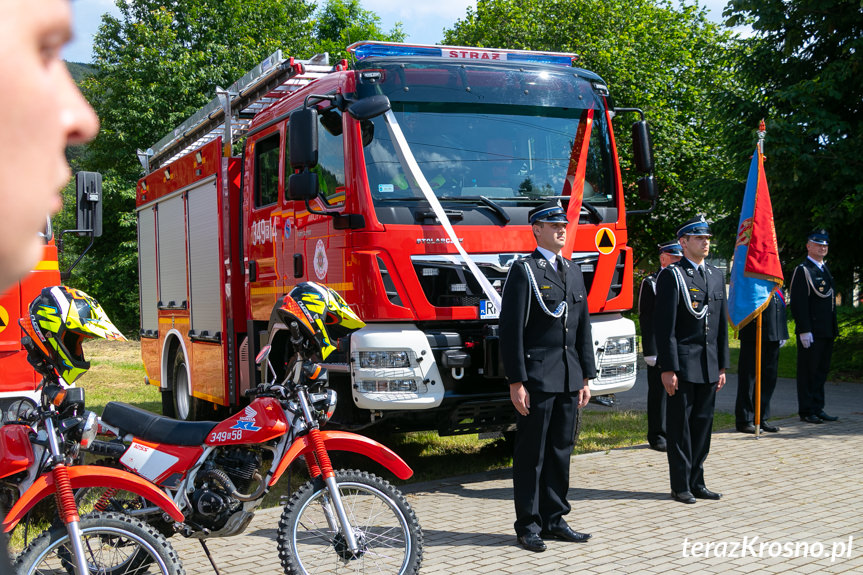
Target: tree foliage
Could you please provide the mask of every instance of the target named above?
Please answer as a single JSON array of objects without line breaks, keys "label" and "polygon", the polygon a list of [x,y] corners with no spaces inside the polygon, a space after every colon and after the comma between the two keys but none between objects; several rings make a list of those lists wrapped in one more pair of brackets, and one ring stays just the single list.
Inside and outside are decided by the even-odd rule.
[{"label": "tree foliage", "polygon": [[[717,179],[726,177],[727,156],[713,142],[719,119],[709,108],[710,96],[731,80],[725,53],[731,35],[706,20],[704,11],[696,7],[673,9],[669,3],[640,0],[479,0],[475,10],[468,8],[466,17],[445,32],[444,43],[478,46],[573,52],[580,54],[578,65],[599,74],[606,81],[617,106],[643,108],[650,126],[656,158],[656,175],[661,195],[657,211],[643,219],[630,218],[629,237],[643,268],[653,267],[658,260],[656,244],[673,238],[678,223],[700,211],[717,218],[720,206],[713,189]],[[631,166],[630,125],[637,117],[619,115],[614,129],[628,190],[636,178]],[[632,193],[628,193],[630,207],[641,207]]]},{"label": "tree foliage", "polygon": [[400,40],[404,37],[398,25],[389,35],[380,31],[378,16],[361,9],[356,0],[330,0],[316,13],[316,4],[308,0],[116,0],[120,16],[105,15],[94,43],[94,74],[83,82],[84,93],[103,122],[99,136],[90,146],[80,168],[104,174],[104,232],[71,281],[97,297],[124,331],[138,331],[138,280],[135,203],[135,186],[141,172],[135,149],[146,149],[214,97],[216,86],[226,87],[277,49],[302,60],[328,49],[343,58],[344,41],[365,38]]},{"label": "tree foliage", "polygon": [[[738,179],[744,179],[754,144],[754,130],[763,117],[768,129],[765,142],[766,168],[783,264],[789,281],[791,270],[805,254],[806,235],[814,228],[828,228],[831,238],[828,262],[841,291],[850,296],[854,273],[863,271],[854,236],[863,225],[863,89],[863,11],[858,0],[731,0],[724,13],[731,25],[749,23],[755,34],[741,41],[734,53],[740,90],[723,92],[719,101],[729,120],[719,135],[721,145],[735,152]],[[742,200],[743,188],[726,190],[729,209]]]}]

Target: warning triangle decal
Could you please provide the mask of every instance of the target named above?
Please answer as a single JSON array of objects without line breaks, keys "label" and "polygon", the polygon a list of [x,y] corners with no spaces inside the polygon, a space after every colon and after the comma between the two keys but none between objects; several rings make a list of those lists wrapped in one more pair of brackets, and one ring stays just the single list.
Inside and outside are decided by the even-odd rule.
[{"label": "warning triangle decal", "polygon": [[611,233],[606,229],[604,229],[597,247],[602,248],[614,248],[614,242],[612,238]]}]

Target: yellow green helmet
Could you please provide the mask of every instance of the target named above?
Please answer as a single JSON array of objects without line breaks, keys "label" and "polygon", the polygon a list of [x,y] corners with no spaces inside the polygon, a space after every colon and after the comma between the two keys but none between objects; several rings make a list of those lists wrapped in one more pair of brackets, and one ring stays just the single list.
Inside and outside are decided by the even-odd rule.
[{"label": "yellow green helmet", "polygon": [[335,350],[337,340],[366,325],[337,292],[323,285],[312,282],[304,282],[293,288],[283,304],[283,310],[289,301],[297,303],[311,327],[315,339],[321,350],[322,360]]},{"label": "yellow green helmet", "polygon": [[29,362],[40,371],[47,369],[54,372],[67,383],[71,385],[89,369],[90,363],[84,359],[82,343],[84,339],[99,338],[124,341],[124,337],[111,321],[98,302],[83,291],[63,286],[46,287],[30,304],[29,317],[21,318],[20,323],[26,335],[31,341],[27,343]]}]

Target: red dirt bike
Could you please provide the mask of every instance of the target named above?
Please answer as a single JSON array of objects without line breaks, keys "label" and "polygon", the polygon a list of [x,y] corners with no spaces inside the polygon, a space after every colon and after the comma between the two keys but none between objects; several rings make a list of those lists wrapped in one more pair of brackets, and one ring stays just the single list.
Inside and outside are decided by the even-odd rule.
[{"label": "red dirt bike", "polygon": [[[130,405],[108,402],[101,418],[101,427],[126,441],[95,442],[94,447],[105,455],[113,451],[121,465],[159,485],[171,496],[185,515],[179,530],[186,536],[201,539],[239,535],[248,525],[267,490],[277,483],[294,460],[304,458],[311,479],[293,494],[284,509],[278,527],[277,546],[286,574],[340,572],[409,574],[418,572],[423,550],[422,532],[414,513],[404,496],[386,480],[361,470],[334,470],[328,452],[334,450],[353,452],[375,460],[403,480],[411,476],[413,471],[396,453],[374,440],[348,432],[320,430],[336,409],[336,392],[327,388],[327,370],[317,363],[337,348],[335,335],[348,334],[364,325],[336,292],[315,283],[300,284],[275,308],[271,319],[270,342],[277,342],[278,350],[267,344],[256,360],[262,370],[264,382],[248,392],[251,402],[242,411],[221,422],[184,422],[147,412]],[[85,496],[99,508],[131,512],[164,529],[162,514],[137,497],[127,498],[116,493],[91,490]]]},{"label": "red dirt bike", "polygon": [[83,575],[97,573],[113,575],[155,573],[182,575],[184,571],[174,550],[162,535],[141,521],[122,514],[106,513],[81,513],[73,495],[73,490],[91,487],[122,489],[154,502],[158,509],[174,520],[182,520],[183,516],[173,501],[149,483],[126,471],[86,465],[74,466],[80,447],[86,447],[96,436],[96,415],[84,409],[84,389],[68,388],[45,380],[42,384],[42,405],[35,408],[27,401],[22,401],[15,421],[0,427],[0,500],[4,509],[11,507],[2,524],[4,532],[11,532],[35,505],[48,498],[56,499],[56,516],[52,526],[31,541],[17,558],[14,568],[17,573],[26,574],[53,572]]}]

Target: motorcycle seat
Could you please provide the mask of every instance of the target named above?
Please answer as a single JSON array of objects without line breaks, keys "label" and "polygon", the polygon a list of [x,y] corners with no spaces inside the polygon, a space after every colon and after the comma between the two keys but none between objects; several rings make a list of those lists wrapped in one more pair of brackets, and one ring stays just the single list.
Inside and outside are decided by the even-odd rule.
[{"label": "motorcycle seat", "polygon": [[104,423],[120,429],[123,435],[131,434],[136,438],[151,442],[185,446],[193,446],[202,445],[210,431],[219,423],[210,421],[192,422],[179,420],[156,414],[129,404],[111,401],[106,404],[101,419]]}]

